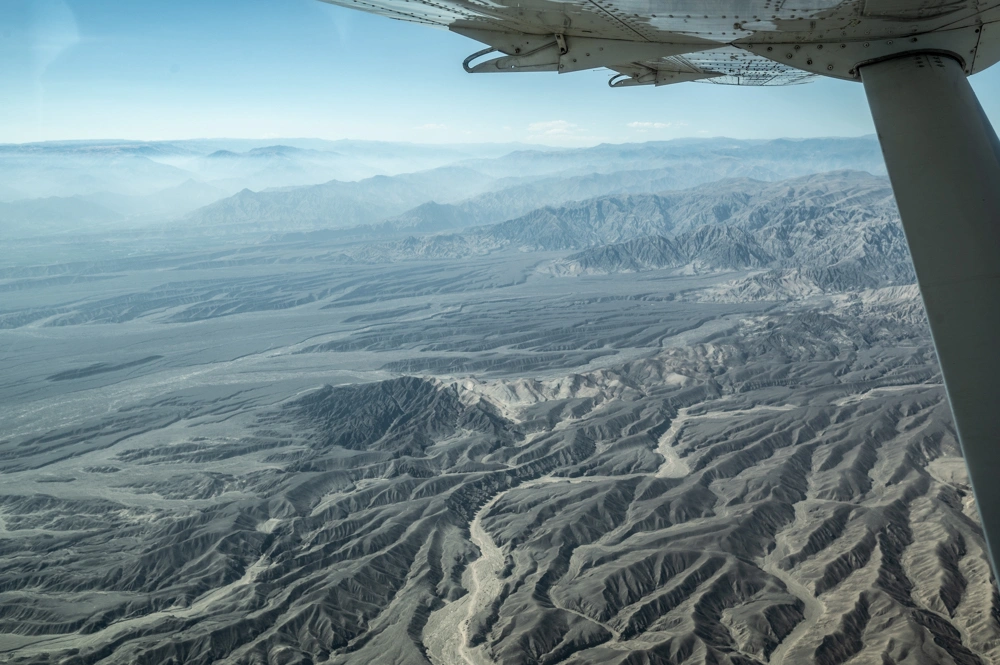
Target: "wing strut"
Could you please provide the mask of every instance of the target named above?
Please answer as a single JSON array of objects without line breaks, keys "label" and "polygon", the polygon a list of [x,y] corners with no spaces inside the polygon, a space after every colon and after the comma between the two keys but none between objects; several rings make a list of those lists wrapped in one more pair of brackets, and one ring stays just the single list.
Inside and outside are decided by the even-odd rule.
[{"label": "wing strut", "polygon": [[962,64],[946,54],[912,54],[862,66],[860,70],[906,234],[988,544],[995,577],[1000,546],[1000,142],[966,78]]}]

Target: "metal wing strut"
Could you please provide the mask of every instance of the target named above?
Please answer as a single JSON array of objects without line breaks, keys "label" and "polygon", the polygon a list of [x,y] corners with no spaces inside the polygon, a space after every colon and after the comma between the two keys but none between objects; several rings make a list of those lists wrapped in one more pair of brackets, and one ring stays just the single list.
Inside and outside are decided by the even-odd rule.
[{"label": "metal wing strut", "polygon": [[948,55],[914,54],[861,66],[861,74],[906,233],[963,451],[966,458],[996,576],[1000,542],[1000,317],[1000,143],[969,84],[961,63]]}]

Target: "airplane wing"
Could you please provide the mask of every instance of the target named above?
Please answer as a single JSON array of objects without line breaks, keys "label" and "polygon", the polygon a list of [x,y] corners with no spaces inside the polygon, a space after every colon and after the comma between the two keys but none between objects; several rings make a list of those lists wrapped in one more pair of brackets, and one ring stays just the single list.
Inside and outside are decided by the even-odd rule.
[{"label": "airplane wing", "polygon": [[859,58],[870,59],[905,50],[913,35],[927,36],[927,48],[973,52],[966,65],[967,74],[986,68],[1000,58],[997,48],[983,54],[974,53],[981,37],[975,26],[1000,19],[1000,0],[806,0],[794,3],[780,0],[506,0],[322,0],[334,4],[398,19],[448,29],[485,44],[496,57],[466,68],[473,73],[550,71],[564,73],[604,67],[618,73],[611,86],[656,85],[696,80],[714,83],[759,86],[803,83],[818,75],[860,80],[855,66]]}]

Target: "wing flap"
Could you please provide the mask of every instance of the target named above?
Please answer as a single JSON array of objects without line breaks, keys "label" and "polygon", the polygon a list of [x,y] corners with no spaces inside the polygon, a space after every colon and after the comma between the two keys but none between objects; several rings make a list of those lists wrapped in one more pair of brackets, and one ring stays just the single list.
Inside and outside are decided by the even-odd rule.
[{"label": "wing flap", "polygon": [[661,61],[651,62],[637,62],[612,67],[618,74],[609,81],[609,87],[616,88],[650,85],[659,86],[684,82],[704,80],[724,76],[723,73],[699,68],[686,59],[679,57],[672,57]]},{"label": "wing flap", "polygon": [[[536,35],[486,30],[476,28],[452,27],[453,31],[488,45],[493,48],[473,55],[465,63],[466,70],[472,73],[524,72],[529,71],[554,71],[566,73],[604,67],[611,68],[639,62],[654,62],[664,58],[706,50],[718,46],[713,42],[687,39],[675,43],[617,40],[556,34],[548,35]],[[471,66],[473,60],[492,51],[505,54]]]}]

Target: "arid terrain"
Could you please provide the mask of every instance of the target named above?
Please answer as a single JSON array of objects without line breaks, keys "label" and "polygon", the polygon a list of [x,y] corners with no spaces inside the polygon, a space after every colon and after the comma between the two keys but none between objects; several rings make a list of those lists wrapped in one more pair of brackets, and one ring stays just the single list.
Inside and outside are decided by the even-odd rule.
[{"label": "arid terrain", "polygon": [[287,181],[294,169],[252,171],[253,179],[279,189],[242,190],[168,219],[117,219],[108,226],[15,233],[0,276],[0,663],[517,665],[521,664],[984,664],[1000,661],[1000,603],[891,193],[865,138],[852,144],[670,144],[497,155],[425,155],[430,171],[319,185]]}]

